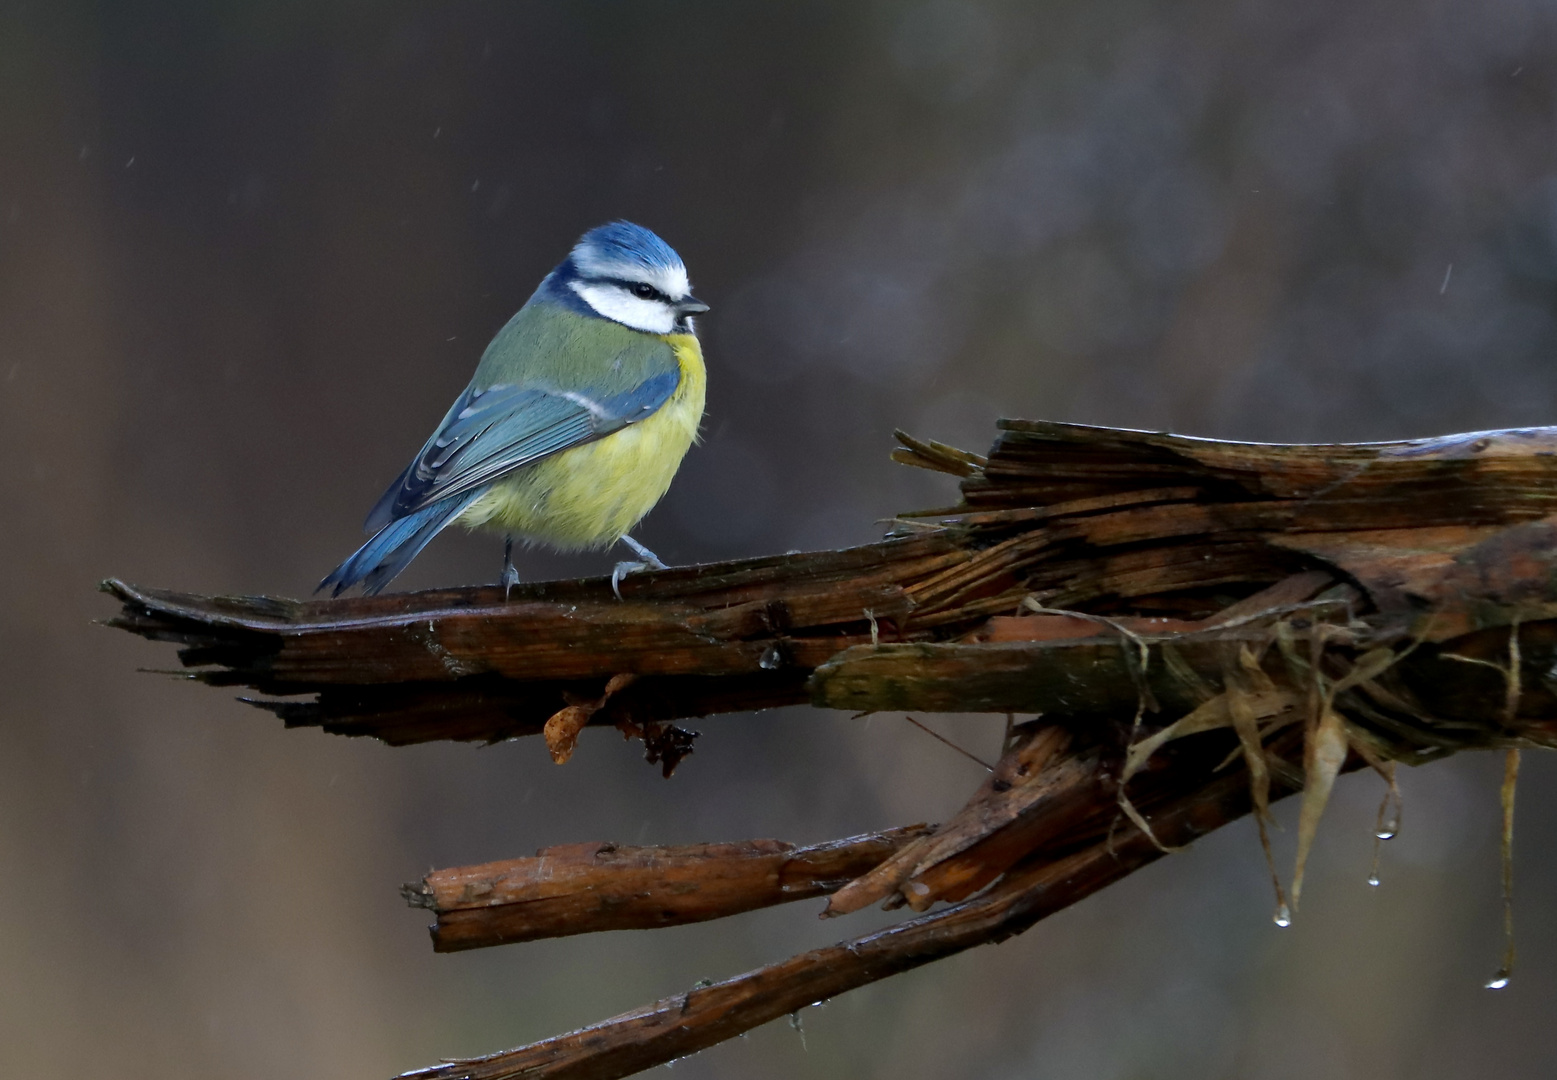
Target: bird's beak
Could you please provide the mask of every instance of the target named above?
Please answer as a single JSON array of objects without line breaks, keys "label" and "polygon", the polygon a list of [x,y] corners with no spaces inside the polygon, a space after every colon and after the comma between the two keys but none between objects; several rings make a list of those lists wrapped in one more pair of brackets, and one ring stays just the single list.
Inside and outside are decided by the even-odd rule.
[{"label": "bird's beak", "polygon": [[683,317],[705,313],[710,310],[708,305],[691,296],[688,296],[675,304],[675,309],[679,315]]}]

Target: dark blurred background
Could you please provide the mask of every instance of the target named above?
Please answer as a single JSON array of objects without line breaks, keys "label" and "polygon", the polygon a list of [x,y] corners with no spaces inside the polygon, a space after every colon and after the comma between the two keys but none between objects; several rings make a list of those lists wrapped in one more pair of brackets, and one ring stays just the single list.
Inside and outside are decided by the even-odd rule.
[{"label": "dark blurred background", "polygon": [[[893,426],[982,450],[1002,414],[1279,440],[1381,439],[1557,421],[1557,9],[1534,0],[1088,0],[897,3],[416,3],[357,0],[35,3],[0,2],[0,566],[0,1073],[14,1077],[367,1078],[542,1037],[881,923],[879,912],[821,925],[815,902],[657,934],[620,934],[437,957],[395,887],[430,869],[575,841],[815,840],[948,814],[979,780],[979,769],[893,715],[863,720],[802,710],[707,720],[697,752],[668,784],[612,733],[588,734],[572,764],[554,768],[537,742],[400,749],[295,731],[219,692],[136,671],[174,665],[172,651],[90,625],[113,609],[92,587],[104,576],[191,590],[301,595],[358,542],[360,519],[465,382],[485,342],[585,228],[621,216],[653,227],[682,252],[712,313],[702,322],[711,375],[706,437],[640,535],[674,563],[870,541],[890,512],[952,501],[951,484],[887,461]],[[1252,825],[1243,821],[1026,934],[804,1012],[804,1037],[780,1022],[674,1067],[693,1077],[1541,1077],[1557,1075],[1557,766],[1531,754],[1520,796],[1517,891],[1521,966],[1509,991],[1483,991],[1499,952],[1496,759],[1460,759],[1405,775],[1406,828],[1366,887],[1376,779],[1347,777],[1328,813],[1298,923],[1279,932]],[[497,541],[446,533],[400,581],[407,588],[495,579]],[[998,745],[999,719],[928,720],[978,753]],[[611,559],[528,554],[529,578],[602,572]]]}]

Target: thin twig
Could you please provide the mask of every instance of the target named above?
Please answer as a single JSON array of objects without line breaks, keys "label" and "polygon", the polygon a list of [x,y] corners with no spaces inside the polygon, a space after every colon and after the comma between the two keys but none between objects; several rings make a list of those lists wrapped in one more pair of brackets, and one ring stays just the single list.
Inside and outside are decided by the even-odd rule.
[{"label": "thin twig", "polygon": [[908,722],[969,759],[980,765],[987,771],[994,772],[994,766],[918,721],[911,716],[905,714],[905,718]]}]

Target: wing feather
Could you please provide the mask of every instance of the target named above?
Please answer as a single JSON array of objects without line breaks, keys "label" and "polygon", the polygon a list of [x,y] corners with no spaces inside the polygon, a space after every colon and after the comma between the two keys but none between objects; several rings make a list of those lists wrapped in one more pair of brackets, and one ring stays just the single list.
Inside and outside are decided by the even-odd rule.
[{"label": "wing feather", "polygon": [[610,434],[655,412],[674,392],[680,380],[679,368],[656,373],[626,392],[594,399],[580,392],[529,385],[504,384],[465,390],[450,410],[442,426],[371,511],[364,526],[371,533],[439,501],[467,493],[514,470],[554,454]]}]

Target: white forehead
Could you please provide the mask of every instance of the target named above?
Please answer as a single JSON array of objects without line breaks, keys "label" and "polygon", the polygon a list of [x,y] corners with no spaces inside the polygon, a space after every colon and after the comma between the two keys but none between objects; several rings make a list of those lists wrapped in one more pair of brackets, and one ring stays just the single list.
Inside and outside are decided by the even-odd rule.
[{"label": "white forehead", "polygon": [[684,299],[690,292],[690,284],[685,267],[679,262],[666,266],[648,266],[636,261],[609,257],[592,245],[580,244],[572,251],[572,259],[581,277],[588,279],[612,279],[649,284],[673,300]]}]

